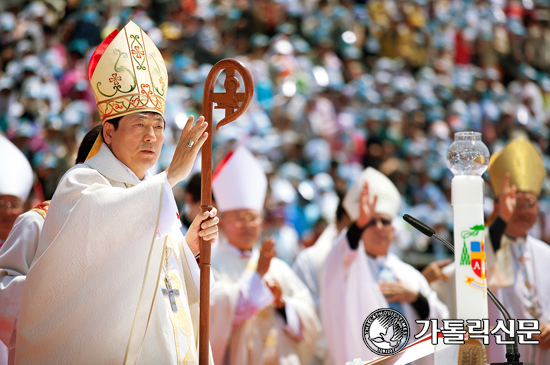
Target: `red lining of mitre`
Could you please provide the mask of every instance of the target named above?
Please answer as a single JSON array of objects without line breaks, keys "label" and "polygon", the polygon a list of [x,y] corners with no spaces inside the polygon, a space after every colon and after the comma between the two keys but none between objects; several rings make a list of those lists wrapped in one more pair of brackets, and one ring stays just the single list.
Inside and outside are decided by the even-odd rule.
[{"label": "red lining of mitre", "polygon": [[214,180],[224,167],[227,163],[230,158],[234,153],[234,151],[232,151],[228,153],[218,165],[214,171],[213,173],[212,180]]},{"label": "red lining of mitre", "polygon": [[92,76],[99,61],[106,49],[110,44],[114,38],[118,35],[119,31],[115,29],[115,30],[108,35],[95,50],[90,59],[88,67],[88,72],[89,80],[91,81]]}]

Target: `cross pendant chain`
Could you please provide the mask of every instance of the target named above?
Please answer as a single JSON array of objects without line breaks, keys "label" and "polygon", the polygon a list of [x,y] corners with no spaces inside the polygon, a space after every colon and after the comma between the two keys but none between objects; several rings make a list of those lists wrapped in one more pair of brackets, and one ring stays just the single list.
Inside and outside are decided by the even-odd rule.
[{"label": "cross pendant chain", "polygon": [[536,305],[533,305],[529,307],[529,312],[534,319],[538,319],[540,318],[542,314],[538,309]]},{"label": "cross pendant chain", "polygon": [[181,295],[178,289],[173,289],[169,280],[166,276],[165,281],[166,289],[162,289],[163,296],[164,295],[168,295],[173,312],[177,312],[178,310],[176,302],[176,296],[177,296]]}]

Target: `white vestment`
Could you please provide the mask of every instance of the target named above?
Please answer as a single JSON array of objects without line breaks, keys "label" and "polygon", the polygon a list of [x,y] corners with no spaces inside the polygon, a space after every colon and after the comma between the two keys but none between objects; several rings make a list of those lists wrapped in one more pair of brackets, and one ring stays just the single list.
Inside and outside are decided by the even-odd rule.
[{"label": "white vestment", "polygon": [[[164,172],[139,182],[103,143],[99,152],[84,164],[75,166],[64,175],[53,197],[39,241],[36,259],[27,275],[18,325],[16,349],[16,364],[67,364],[86,363],[109,364],[177,364],[197,364],[195,355],[198,342],[198,318],[199,296],[195,276],[198,267],[180,231],[160,216],[173,199]],[[167,272],[173,287],[180,291],[177,301],[178,311],[174,312],[162,290],[165,286],[164,276]]]},{"label": "white vestment", "polygon": [[[322,271],[327,258],[332,248],[338,232],[335,224],[331,222],[316,241],[313,246],[309,247],[298,254],[293,266],[293,269],[297,275],[309,289],[315,304],[318,316],[320,317],[320,287]],[[324,364],[327,356],[327,346],[324,334],[321,332],[315,346],[314,355],[311,364]]]},{"label": "white vestment", "polygon": [[39,213],[35,211],[30,211],[20,215],[15,222],[13,227],[5,243],[0,250],[0,304],[0,339],[4,345],[10,349],[10,358],[12,362],[15,355],[15,326],[21,305],[21,301],[26,275],[34,259],[38,243],[38,239],[44,222],[44,217]]},{"label": "white vestment", "polygon": [[449,280],[446,281],[442,279],[434,280],[430,285],[432,289],[436,292],[438,297],[447,307],[449,311],[450,318],[456,319],[457,315],[456,310],[456,300],[455,267],[455,263],[453,262],[442,268],[443,273],[449,276]]},{"label": "white vestment", "polygon": [[[361,240],[356,250],[350,249],[345,230],[338,237],[336,242],[327,259],[323,273],[321,287],[321,317],[329,351],[329,363],[337,365],[359,358],[365,362],[379,356],[370,351],[363,341],[362,334],[362,326],[367,316],[372,312],[381,308],[389,308],[388,303],[379,289],[378,281],[373,275],[372,265],[374,260],[368,258]],[[436,294],[430,287],[423,275],[411,266],[403,262],[396,256],[390,253],[384,263],[407,288],[419,291],[428,301],[430,309],[428,318],[441,320],[448,317],[447,307],[439,301]],[[415,320],[419,318],[415,309],[409,304],[402,303],[404,314],[409,323],[411,332],[411,343],[415,341],[413,336],[421,331],[423,326],[415,324]],[[433,362],[433,358],[428,357],[414,363],[419,364],[424,361]]]},{"label": "white vestment", "polygon": [[[312,354],[319,330],[319,320],[315,313],[315,307],[307,288],[297,277],[289,266],[277,258],[272,258],[268,272],[263,276],[265,281],[275,280],[280,284],[286,305],[287,319],[291,313],[295,313],[301,339],[295,337],[289,329],[285,329],[285,323],[282,317],[271,304],[273,298],[262,304],[259,311],[238,325],[234,325],[236,314],[241,308],[237,308],[243,288],[247,287],[246,283],[255,275],[259,251],[254,249],[250,257],[241,257],[236,249],[227,243],[220,243],[212,258],[212,268],[216,282],[211,297],[210,339],[216,365],[266,365],[270,364],[291,365],[307,364]],[[257,290],[246,294],[251,297],[250,302],[260,302],[259,296],[266,297]],[[290,312],[288,307],[293,307]]]},{"label": "white vestment", "polygon": [[[438,298],[448,307],[451,320],[457,318],[456,299],[456,278],[455,263],[453,262],[443,268],[442,271],[450,277],[447,281],[440,279],[433,281],[430,285],[437,294]],[[499,362],[505,362],[505,346],[496,344],[493,336],[490,340],[489,345],[485,347],[488,363]],[[497,318],[502,318],[501,313],[489,297],[487,302],[491,328],[495,327]],[[489,286],[492,291],[494,288],[491,284],[491,276],[494,272],[494,266],[488,266],[487,271]],[[488,231],[484,237],[488,237]]]},{"label": "white vestment", "polygon": [[[501,246],[494,255],[491,244],[486,245],[487,251],[492,250],[487,256],[488,261],[494,256],[499,270],[503,273],[504,279],[500,280],[500,287],[496,294],[513,319],[532,319],[533,317],[528,308],[530,302],[526,296],[525,273],[518,261],[519,257],[514,246],[524,245],[524,251],[527,256],[526,261],[528,280],[535,285],[540,315],[539,324],[546,324],[550,322],[550,282],[547,269],[550,262],[550,245],[529,235],[524,239],[518,239],[514,242],[503,234],[501,241]],[[519,349],[521,356],[520,361],[533,363],[537,365],[550,364],[550,349],[543,350],[537,345],[525,345],[519,344]],[[490,241],[490,236],[486,234],[486,239]],[[488,262],[488,267],[494,263]]]}]

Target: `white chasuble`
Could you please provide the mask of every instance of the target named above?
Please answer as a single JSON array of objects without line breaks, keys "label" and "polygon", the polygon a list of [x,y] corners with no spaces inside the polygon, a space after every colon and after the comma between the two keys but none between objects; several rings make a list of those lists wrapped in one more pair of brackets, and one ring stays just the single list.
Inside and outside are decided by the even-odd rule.
[{"label": "white chasuble", "polygon": [[[488,253],[488,267],[496,263],[500,276],[498,280],[494,280],[492,288],[501,287],[495,292],[513,319],[538,319],[541,326],[550,323],[550,280],[548,274],[548,264],[550,260],[550,248],[548,244],[529,235],[524,239],[513,240],[503,235],[501,241],[501,246],[497,252],[493,254],[493,249],[490,243],[486,245]],[[520,361],[533,363],[537,365],[550,364],[550,349],[543,349],[538,345],[527,345],[519,344],[519,351],[521,355]]]},{"label": "white chasuble", "polygon": [[[254,249],[250,257],[241,257],[227,242],[221,242],[212,258],[212,268],[216,281],[211,297],[210,339],[216,365],[294,365],[307,364],[311,357],[320,328],[314,305],[308,290],[287,264],[273,257],[268,271],[264,276],[263,281],[275,280],[280,284],[284,300],[297,315],[302,337],[297,339],[288,330],[282,317],[271,304],[257,309],[243,322],[236,324],[238,312],[242,312],[242,308],[237,308],[243,285],[256,270],[259,251]],[[249,292],[247,296],[256,297],[262,295],[258,292]]]},{"label": "white chasuble", "polygon": [[[158,234],[166,186],[165,172],[138,183],[103,143],[99,152],[84,164],[75,166],[66,173],[60,182],[52,200],[39,241],[36,259],[27,276],[17,330],[16,364],[149,364],[177,364],[177,353],[174,332],[162,290],[162,273],[165,245],[170,240],[183,253],[184,238],[179,230],[171,230],[169,236]],[[184,272],[180,274],[181,292],[187,294],[188,305],[195,338],[198,327],[198,296],[190,271],[197,269],[195,261],[181,255],[180,263]],[[172,263],[174,271],[178,265]]]},{"label": "white chasuble", "polygon": [[[356,358],[361,358],[364,362],[379,356],[370,351],[364,343],[361,335],[363,323],[368,315],[375,310],[390,307],[384,296],[379,289],[378,280],[374,274],[373,266],[377,260],[368,257],[364,249],[364,243],[360,241],[357,250],[350,250],[345,230],[336,238],[336,242],[328,257],[323,273],[321,284],[321,315],[324,332],[327,340],[329,355],[329,364],[343,364]],[[422,274],[411,266],[403,262],[390,252],[385,259],[384,265],[391,269],[394,276],[410,289],[417,291],[427,299],[430,309],[428,317],[440,320],[448,318],[448,309],[437,297]],[[412,336],[423,328],[414,321],[420,318],[411,304],[401,303],[403,313],[409,323],[411,332],[411,343],[415,341]],[[433,357],[415,361],[415,365],[433,363]]]},{"label": "white chasuble", "polygon": [[[338,232],[336,225],[332,222],[326,228],[313,246],[307,248],[299,253],[293,265],[293,269],[297,275],[309,289],[317,310],[317,314],[320,318],[320,285],[323,268],[337,236]],[[323,332],[321,332],[315,346],[314,355],[315,359],[309,365],[318,364],[323,364],[330,365],[326,362],[327,354],[327,346],[326,339]]]},{"label": "white chasuble", "polygon": [[21,299],[26,275],[33,260],[38,243],[38,238],[44,222],[44,218],[36,211],[29,211],[20,215],[15,222],[13,227],[5,243],[0,250],[0,304],[0,340],[7,346],[15,344],[14,330],[21,303]]},{"label": "white chasuble", "polygon": [[[9,361],[6,359],[7,364],[12,364],[15,356],[16,326],[22,298],[26,275],[34,259],[38,243],[38,239],[44,223],[45,214],[47,210],[37,208],[21,214],[17,219],[5,243],[0,249],[0,304],[0,340],[1,342],[0,347],[9,348]],[[4,364],[0,354],[0,365]],[[42,202],[41,206],[46,205]]]}]

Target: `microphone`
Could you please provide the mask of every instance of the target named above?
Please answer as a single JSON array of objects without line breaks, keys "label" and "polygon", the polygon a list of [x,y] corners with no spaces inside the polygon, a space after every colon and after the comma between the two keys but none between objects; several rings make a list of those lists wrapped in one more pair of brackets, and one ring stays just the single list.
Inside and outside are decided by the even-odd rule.
[{"label": "microphone", "polygon": [[[437,234],[436,234],[434,229],[409,214],[405,214],[403,217],[404,220],[416,229],[428,237],[432,237],[442,243],[454,253],[455,252],[453,244]],[[520,356],[519,350],[516,337],[512,337],[507,333],[505,334],[507,341],[513,340],[514,344],[510,345],[506,343],[506,355],[507,363],[495,363],[491,365],[530,365],[532,364],[519,362]],[[488,296],[498,309],[506,320],[513,320],[504,306],[497,298],[491,290],[487,288]]]},{"label": "microphone", "polygon": [[404,220],[426,236],[433,237],[444,244],[448,248],[454,253],[454,245],[446,240],[440,236],[436,234],[435,230],[417,219],[407,214],[406,213],[403,217]]}]

